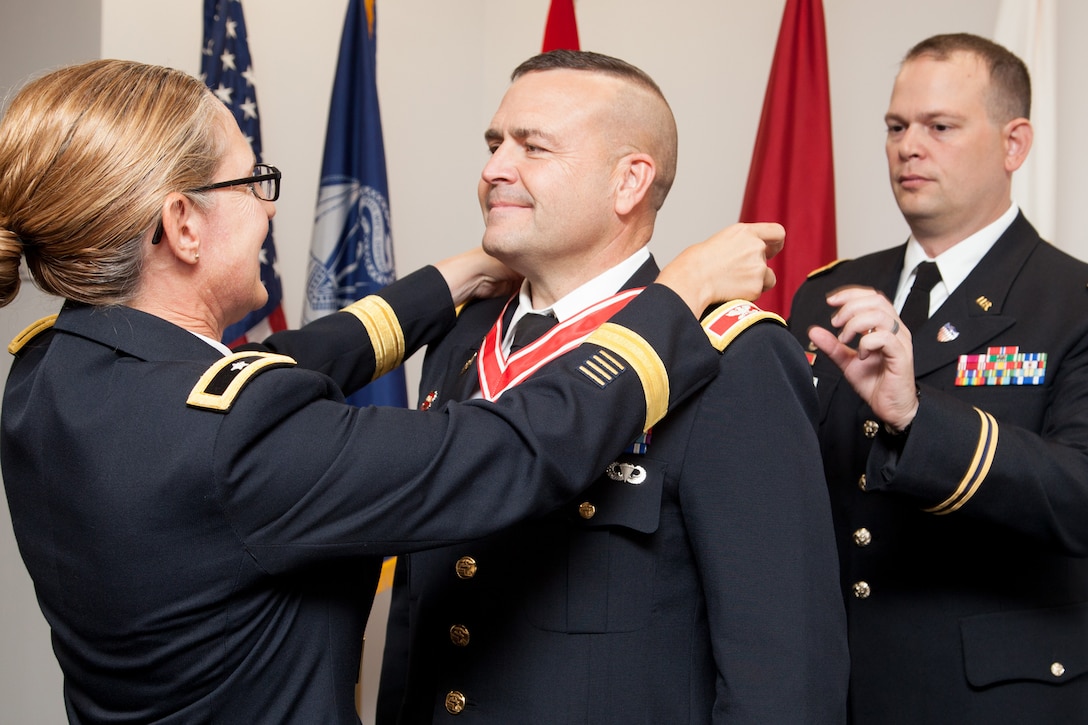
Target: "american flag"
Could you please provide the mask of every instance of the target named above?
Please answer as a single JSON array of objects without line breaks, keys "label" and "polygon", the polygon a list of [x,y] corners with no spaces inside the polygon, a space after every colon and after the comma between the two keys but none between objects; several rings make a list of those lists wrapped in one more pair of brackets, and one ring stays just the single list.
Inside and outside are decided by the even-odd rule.
[{"label": "american flag", "polygon": [[[201,68],[201,78],[212,92],[228,107],[251,146],[258,163],[262,162],[262,147],[253,68],[247,40],[241,0],[205,0]],[[251,312],[244,318],[226,329],[222,341],[231,347],[251,341],[260,341],[272,333],[287,328],[282,303],[282,284],[276,269],[276,255],[271,221],[261,252],[261,278],[268,292],[268,301],[261,309]]]}]

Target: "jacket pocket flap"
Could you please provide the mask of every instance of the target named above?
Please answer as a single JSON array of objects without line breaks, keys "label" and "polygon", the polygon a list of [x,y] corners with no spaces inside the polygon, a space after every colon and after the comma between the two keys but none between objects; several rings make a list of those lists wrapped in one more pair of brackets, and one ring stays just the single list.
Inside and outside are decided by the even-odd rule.
[{"label": "jacket pocket flap", "polygon": [[647,534],[655,532],[659,526],[665,464],[645,457],[625,455],[609,465],[606,475],[599,479],[576,500],[577,514],[573,517],[579,527],[586,528],[616,526]]},{"label": "jacket pocket flap", "polygon": [[1031,681],[1061,684],[1084,674],[1088,668],[1088,603],[1053,608],[1000,612],[968,617],[961,620],[960,625],[963,644],[966,675],[971,684],[980,687],[1008,681]]}]

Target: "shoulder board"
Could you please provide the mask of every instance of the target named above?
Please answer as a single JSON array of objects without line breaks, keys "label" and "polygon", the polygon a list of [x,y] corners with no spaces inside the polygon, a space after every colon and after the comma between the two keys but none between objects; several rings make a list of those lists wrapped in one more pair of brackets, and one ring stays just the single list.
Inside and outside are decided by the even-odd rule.
[{"label": "shoulder board", "polygon": [[833,262],[817,268],[809,272],[806,276],[806,278],[811,278],[816,277],[831,270],[840,264],[846,261],[850,261],[849,258],[841,258],[833,261]]},{"label": "shoulder board", "polygon": [[7,349],[10,354],[15,355],[28,343],[35,337],[41,333],[53,327],[53,326],[59,315],[55,313],[33,323],[27,327],[14,338],[9,344]]},{"label": "shoulder board", "polygon": [[292,366],[297,364],[293,358],[283,355],[264,352],[252,352],[248,351],[233,354],[216,361],[201,377],[192,390],[186,402],[189,406],[211,410],[227,412],[243,388],[259,373],[272,368]]},{"label": "shoulder board", "polygon": [[733,300],[719,306],[704,319],[701,323],[712,344],[719,351],[723,351],[738,335],[760,321],[774,321],[786,327],[786,321],[777,314],[763,310],[748,300]]}]

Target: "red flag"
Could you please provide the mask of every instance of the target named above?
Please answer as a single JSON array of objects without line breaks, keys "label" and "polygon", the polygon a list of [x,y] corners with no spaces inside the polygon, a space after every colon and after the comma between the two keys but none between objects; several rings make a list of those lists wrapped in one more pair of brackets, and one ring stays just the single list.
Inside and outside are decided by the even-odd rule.
[{"label": "red flag", "polygon": [[542,51],[546,52],[559,49],[580,50],[574,6],[574,0],[551,0],[544,36]]},{"label": "red flag", "polygon": [[836,233],[830,102],[824,18],[821,0],[787,0],[765,98],[740,217],[744,222],[777,221],[786,228],[786,247],[770,264],[777,277],[777,285],[759,299],[760,307],[787,315],[792,297],[809,272],[836,259]]}]

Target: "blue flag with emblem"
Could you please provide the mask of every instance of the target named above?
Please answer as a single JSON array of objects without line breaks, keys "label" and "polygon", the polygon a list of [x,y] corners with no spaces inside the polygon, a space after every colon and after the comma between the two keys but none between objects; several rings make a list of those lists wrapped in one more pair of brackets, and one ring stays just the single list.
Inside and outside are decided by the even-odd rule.
[{"label": "blue flag with emblem", "polygon": [[[341,308],[384,287],[395,279],[385,158],[376,83],[375,0],[350,0],[340,46],[336,76],[331,100],[306,286],[306,299],[302,317],[303,324]],[[403,370],[398,368],[349,397],[349,402],[359,405],[407,406],[406,385]]]},{"label": "blue flag with emblem", "polygon": [[[208,88],[228,107],[254,152],[257,164],[262,162],[262,146],[253,69],[248,44],[241,0],[205,0],[201,76]],[[268,292],[268,301],[261,309],[250,312],[247,316],[224,331],[223,342],[229,346],[262,340],[270,334],[287,328],[282,305],[282,285],[276,270],[276,254],[271,223],[262,247],[260,265],[261,280]]]}]

